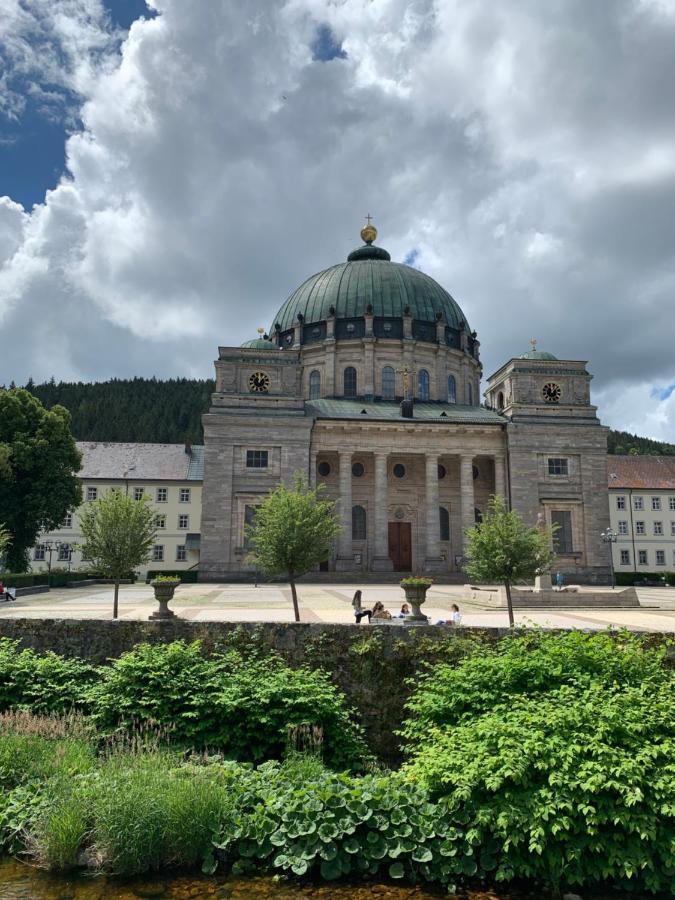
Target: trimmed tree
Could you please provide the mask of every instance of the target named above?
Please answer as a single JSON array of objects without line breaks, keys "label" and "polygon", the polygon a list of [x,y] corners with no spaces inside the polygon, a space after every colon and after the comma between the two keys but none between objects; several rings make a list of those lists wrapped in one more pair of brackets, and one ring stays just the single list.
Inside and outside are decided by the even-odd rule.
[{"label": "trimmed tree", "polygon": [[299,608],[295,580],[329,558],[334,540],[341,529],[335,518],[334,502],[322,499],[323,485],[315,489],[309,488],[303,476],[298,473],[295,477],[294,489],[288,489],[283,483],[270,493],[255,513],[252,525],[247,528],[247,537],[253,550],[251,560],[269,576],[284,575],[291,589],[295,621],[300,622]]},{"label": "trimmed tree", "polygon": [[79,519],[84,542],[81,548],[83,557],[89,559],[93,568],[114,581],[113,620],[118,617],[119,582],[136,568],[148,561],[156,534],[155,515],[150,507],[148,496],[137,501],[113,488],[97,501],[87,504]]},{"label": "trimmed tree", "polygon": [[56,406],[47,411],[26,389],[0,389],[0,506],[4,526],[12,537],[6,553],[6,565],[9,571],[22,572],[28,569],[28,549],[34,545],[39,534],[59,527],[67,514],[81,503],[81,487],[76,474],[81,467],[81,458],[70,430],[70,414],[64,407]]},{"label": "trimmed tree", "polygon": [[550,570],[555,559],[555,553],[552,548],[552,532],[544,528],[527,526],[517,512],[508,510],[503,499],[495,496],[490,499],[487,512],[480,523],[466,530],[468,545],[466,550],[467,562],[464,569],[472,580],[485,583],[502,583],[505,588],[510,627],[514,625],[511,585],[517,582],[531,581],[537,576]]}]

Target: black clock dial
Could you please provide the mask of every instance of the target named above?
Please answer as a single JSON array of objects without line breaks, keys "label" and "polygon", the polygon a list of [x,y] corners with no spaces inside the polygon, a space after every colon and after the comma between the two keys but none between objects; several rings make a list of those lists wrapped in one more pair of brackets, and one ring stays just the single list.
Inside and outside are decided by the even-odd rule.
[{"label": "black clock dial", "polygon": [[265,372],[254,372],[249,379],[249,387],[251,392],[268,392],[270,385],[270,378]]},{"label": "black clock dial", "polygon": [[551,382],[544,385],[542,389],[542,396],[546,403],[558,403],[561,396],[561,389],[556,383]]}]

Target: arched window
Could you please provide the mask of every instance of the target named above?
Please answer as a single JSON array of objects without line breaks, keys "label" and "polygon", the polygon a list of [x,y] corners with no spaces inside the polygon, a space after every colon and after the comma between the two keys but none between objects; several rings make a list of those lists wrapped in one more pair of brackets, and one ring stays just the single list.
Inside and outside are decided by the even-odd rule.
[{"label": "arched window", "polygon": [[456,397],[456,380],[454,375],[450,374],[448,377],[448,402],[453,404],[457,402]]},{"label": "arched window", "polygon": [[450,530],[449,513],[446,507],[439,507],[440,525],[440,541],[450,541]]},{"label": "arched window", "polygon": [[364,507],[358,505],[352,507],[352,540],[366,540],[366,512]]},{"label": "arched window", "polygon": [[497,405],[500,410],[504,408],[504,396],[503,392],[500,391],[498,394],[497,401]]},{"label": "arched window", "polygon": [[310,373],[309,380],[309,400],[319,399],[320,395],[321,377],[319,370],[314,370]]},{"label": "arched window", "polygon": [[357,397],[357,373],[355,368],[350,366],[344,370],[343,381],[343,387],[344,385],[343,393],[345,397]]},{"label": "arched window", "polygon": [[420,369],[418,375],[418,398],[422,401],[429,401],[429,372],[425,369]]},{"label": "arched window", "polygon": [[467,386],[468,390],[468,405],[471,406],[473,405],[473,393],[472,384],[469,382]]},{"label": "arched window", "polygon": [[386,400],[393,400],[395,397],[395,372],[393,367],[389,366],[384,366],[382,370],[382,397]]}]

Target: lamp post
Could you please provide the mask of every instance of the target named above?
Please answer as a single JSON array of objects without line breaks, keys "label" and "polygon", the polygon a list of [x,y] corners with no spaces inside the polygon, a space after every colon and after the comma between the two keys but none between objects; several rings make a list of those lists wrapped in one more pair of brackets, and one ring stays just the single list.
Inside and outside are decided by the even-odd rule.
[{"label": "lamp post", "polygon": [[128,477],[130,473],[136,469],[136,465],[132,463],[126,470],[123,475],[125,482],[125,496],[128,495],[128,488],[129,486],[128,481]]},{"label": "lamp post", "polygon": [[60,549],[62,541],[54,541],[48,540],[43,542],[45,552],[49,554],[48,563],[48,584],[51,588],[51,579],[52,557],[53,552]]},{"label": "lamp post", "polygon": [[611,582],[612,591],[615,586],[615,578],[613,558],[613,544],[617,542],[618,536],[610,526],[607,530],[601,533],[602,540],[608,545],[609,551]]}]

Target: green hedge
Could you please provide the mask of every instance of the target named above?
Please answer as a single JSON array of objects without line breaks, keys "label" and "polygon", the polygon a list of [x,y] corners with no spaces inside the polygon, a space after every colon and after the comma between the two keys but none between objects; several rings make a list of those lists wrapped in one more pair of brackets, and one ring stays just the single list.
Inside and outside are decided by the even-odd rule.
[{"label": "green hedge", "polygon": [[148,570],[146,578],[146,582],[149,582],[157,576],[170,576],[175,578],[183,583],[197,583],[198,579],[198,570],[180,570],[176,571],[164,570]]},{"label": "green hedge", "polygon": [[19,588],[30,587],[48,584],[47,572],[44,573],[0,573],[0,580],[4,585]]},{"label": "green hedge", "polygon": [[661,582],[665,581],[668,585],[675,586],[675,572],[664,571],[658,572],[616,572],[615,577],[617,585],[624,586],[631,586],[644,580]]}]

